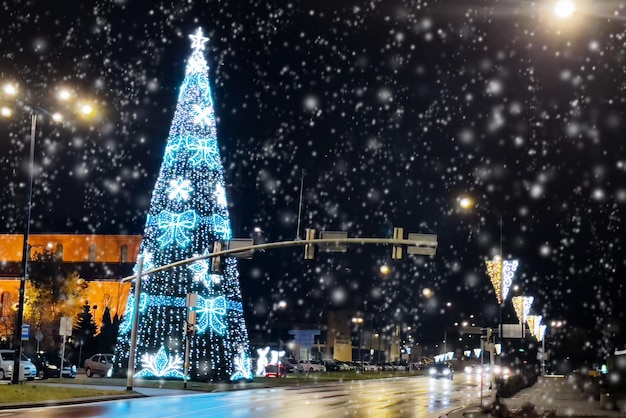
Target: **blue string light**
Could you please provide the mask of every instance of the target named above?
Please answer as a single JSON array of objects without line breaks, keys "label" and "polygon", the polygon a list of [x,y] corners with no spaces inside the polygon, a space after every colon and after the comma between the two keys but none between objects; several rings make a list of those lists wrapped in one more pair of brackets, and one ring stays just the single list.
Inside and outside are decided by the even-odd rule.
[{"label": "blue string light", "polygon": [[[224,177],[217,136],[217,127],[208,74],[208,67],[203,52],[207,40],[199,29],[192,37],[193,49],[186,68],[169,134],[147,217],[140,253],[151,257],[144,260],[144,271],[202,254],[208,254],[215,241],[232,239],[232,233]],[[198,294],[196,335],[190,338],[190,379],[195,380],[214,380],[225,381],[251,378],[249,359],[249,341],[243,315],[243,307],[236,259],[229,257],[224,259],[222,273],[209,272],[207,260],[150,274],[142,279],[135,368],[137,377],[170,378],[184,378],[180,361],[183,357],[187,315],[186,297],[189,292]],[[130,331],[134,302],[131,290],[115,350],[116,357],[123,367],[129,361]]]}]

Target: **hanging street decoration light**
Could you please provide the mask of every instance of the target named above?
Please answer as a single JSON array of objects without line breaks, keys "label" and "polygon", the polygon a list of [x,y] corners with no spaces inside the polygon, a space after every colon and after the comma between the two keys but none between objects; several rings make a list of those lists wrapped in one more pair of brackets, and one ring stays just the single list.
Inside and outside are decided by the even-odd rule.
[{"label": "hanging street decoration light", "polygon": [[538,333],[536,337],[538,342],[542,342],[544,338],[547,327],[547,325],[540,324],[539,327]]},{"label": "hanging street decoration light", "polygon": [[485,262],[487,266],[487,271],[492,283],[498,302],[498,304],[502,304],[502,265],[501,260],[489,260]]},{"label": "hanging street decoration light", "polygon": [[502,270],[502,296],[503,302],[507,298],[509,290],[512,284],[512,281],[516,271],[519,264],[518,260],[504,260]]},{"label": "hanging street decoration light", "polygon": [[526,323],[534,298],[535,297],[529,296],[516,296],[512,298],[512,302],[519,321],[522,324]]},{"label": "hanging street decoration light", "polygon": [[529,315],[527,319],[527,322],[529,326],[530,331],[533,336],[537,338],[538,334],[540,333],[540,329],[542,317],[541,315]]},{"label": "hanging street decoration light", "polygon": [[487,271],[492,283],[499,304],[501,305],[506,299],[515,273],[519,264],[519,260],[507,260],[503,261],[500,259],[486,260]]}]

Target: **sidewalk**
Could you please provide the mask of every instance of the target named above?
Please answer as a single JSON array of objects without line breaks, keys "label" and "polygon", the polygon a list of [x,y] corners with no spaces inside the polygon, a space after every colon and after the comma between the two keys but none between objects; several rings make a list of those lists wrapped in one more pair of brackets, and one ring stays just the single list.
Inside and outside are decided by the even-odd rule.
[{"label": "sidewalk", "polygon": [[[626,417],[626,413],[602,409],[599,401],[585,399],[583,392],[576,388],[573,382],[565,378],[553,377],[539,378],[537,383],[531,387],[522,390],[510,398],[503,398],[502,401],[511,413],[519,409],[525,404],[529,403],[534,405],[536,411],[540,413],[554,411],[557,417]],[[489,415],[483,412],[477,401],[475,404],[447,415],[449,418],[489,417]]]}]

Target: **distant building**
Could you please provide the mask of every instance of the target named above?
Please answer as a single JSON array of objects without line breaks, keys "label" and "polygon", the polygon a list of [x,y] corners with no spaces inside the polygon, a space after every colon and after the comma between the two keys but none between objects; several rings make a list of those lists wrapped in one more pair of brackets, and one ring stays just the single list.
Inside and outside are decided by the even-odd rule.
[{"label": "distant building", "polygon": [[[77,271],[82,278],[89,282],[89,287],[83,304],[88,301],[92,309],[92,314],[97,325],[101,325],[104,308],[108,306],[112,317],[118,314],[122,316],[131,283],[120,283],[119,279],[131,275],[142,239],[141,235],[94,235],[72,234],[30,234],[29,239],[31,261],[36,253],[45,249],[55,252],[63,261],[70,271]],[[23,234],[2,234],[0,238],[0,319],[7,314],[9,309],[13,309],[18,300],[20,279],[22,275]]]},{"label": "distant building", "polygon": [[[355,325],[351,319],[358,314],[354,311],[348,310],[334,311],[330,310],[322,312],[320,316],[313,318],[307,309],[293,310],[279,314],[279,318],[270,324],[270,332],[254,332],[250,334],[251,345],[255,348],[269,346],[273,349],[279,347],[298,360],[308,358],[320,360],[329,359],[334,359],[342,361],[370,361],[375,363],[401,360],[401,342],[398,326],[389,326],[387,331],[374,330],[366,322],[362,325]],[[408,356],[404,355],[403,359],[408,361]]]}]

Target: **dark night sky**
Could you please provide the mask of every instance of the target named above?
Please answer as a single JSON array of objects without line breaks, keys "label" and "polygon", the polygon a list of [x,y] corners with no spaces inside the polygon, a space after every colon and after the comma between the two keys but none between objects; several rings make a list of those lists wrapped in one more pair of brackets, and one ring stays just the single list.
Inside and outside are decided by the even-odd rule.
[{"label": "dark night sky", "polygon": [[[437,233],[440,245],[436,257],[393,261],[391,275],[381,277],[378,266],[392,260],[390,248],[351,248],[347,255],[322,256],[306,264],[299,249],[263,253],[241,264],[243,291],[251,324],[265,322],[272,303],[284,298],[292,309],[309,309],[313,319],[324,309],[360,309],[376,329],[392,323],[414,327],[418,339],[428,340],[444,326],[474,314],[477,325],[494,326],[499,313],[483,261],[499,253],[501,216],[504,256],[521,259],[515,282],[535,298],[533,312],[591,329],[624,321],[622,308],[625,255],[623,239],[626,160],[624,152],[624,50],[625,22],[619,16],[621,1],[580,11],[576,28],[552,21],[537,2],[380,1],[194,2],[178,5],[166,2],[100,1],[74,4],[4,1],[0,18],[0,80],[17,81],[30,95],[26,100],[50,109],[57,106],[51,96],[59,85],[74,85],[78,95],[97,101],[99,118],[86,124],[70,121],[58,128],[43,121],[38,142],[32,232],[122,233],[141,234],[190,47],[187,35],[201,25],[211,40],[207,52],[235,236],[250,236],[255,225],[263,228],[263,239],[275,241],[295,238],[300,178],[304,169],[303,227],[347,231],[352,236],[390,237],[393,226],[403,226],[407,232]],[[0,196],[4,233],[23,231],[29,117],[24,114],[0,125],[0,169],[5,180]],[[458,209],[458,197],[471,195],[478,204],[470,213]],[[423,297],[423,288],[433,289],[433,297]]]}]

